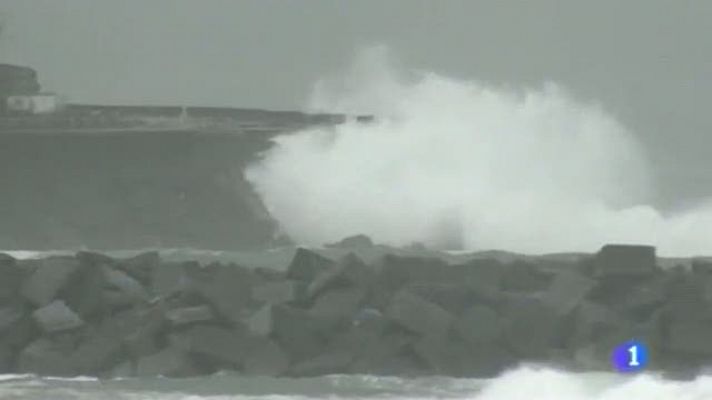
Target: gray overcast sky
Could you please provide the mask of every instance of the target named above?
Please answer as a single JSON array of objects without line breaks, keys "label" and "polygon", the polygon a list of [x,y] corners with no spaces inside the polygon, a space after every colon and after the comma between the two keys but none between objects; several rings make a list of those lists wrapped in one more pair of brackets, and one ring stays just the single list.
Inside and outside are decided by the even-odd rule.
[{"label": "gray overcast sky", "polygon": [[682,182],[674,189],[690,196],[712,193],[712,159],[710,155],[712,127],[712,1],[600,1],[430,1],[408,0],[395,1],[179,0],[1,0],[0,11],[6,27],[0,42],[0,61],[27,64],[36,68],[46,89],[59,92],[76,102],[222,105],[290,109],[300,107],[315,79],[346,65],[357,47],[380,43],[388,45],[406,66],[432,70],[446,75],[516,85],[536,85],[548,79],[564,84],[579,98],[598,101],[643,138],[662,178]]}]

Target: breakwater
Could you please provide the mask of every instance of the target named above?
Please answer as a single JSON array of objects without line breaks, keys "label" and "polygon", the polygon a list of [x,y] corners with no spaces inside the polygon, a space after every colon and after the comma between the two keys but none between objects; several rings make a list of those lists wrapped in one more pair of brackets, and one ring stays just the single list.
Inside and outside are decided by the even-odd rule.
[{"label": "breakwater", "polygon": [[341,373],[413,376],[434,375],[489,377],[522,363],[542,363],[577,370],[611,370],[610,354],[616,345],[632,339],[645,343],[650,352],[650,369],[681,377],[696,373],[712,360],[710,304],[712,300],[712,263],[697,259],[684,265],[662,268],[651,246],[605,245],[597,254],[572,257],[518,257],[509,261],[485,257],[447,261],[423,251],[418,255],[388,254],[368,260],[354,254],[373,247],[363,236],[339,244],[342,257],[334,257],[318,250],[298,249],[286,269],[226,263],[163,260],[156,251],[125,259],[89,252],[22,260],[5,255],[0,258],[0,373],[30,373],[55,376],[195,376],[229,369],[245,375],[288,376],[312,376]]}]

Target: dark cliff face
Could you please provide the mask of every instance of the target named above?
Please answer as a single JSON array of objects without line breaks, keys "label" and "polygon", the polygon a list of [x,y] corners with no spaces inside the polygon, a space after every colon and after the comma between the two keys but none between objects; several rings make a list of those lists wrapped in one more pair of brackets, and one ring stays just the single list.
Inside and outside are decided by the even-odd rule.
[{"label": "dark cliff face", "polygon": [[84,247],[106,249],[153,247],[189,247],[216,249],[241,249],[267,246],[275,233],[275,225],[266,214],[260,201],[242,175],[242,168],[261,151],[269,147],[270,132],[236,134],[189,131],[127,131],[110,133],[33,131],[0,131],[0,249],[47,249]]}]

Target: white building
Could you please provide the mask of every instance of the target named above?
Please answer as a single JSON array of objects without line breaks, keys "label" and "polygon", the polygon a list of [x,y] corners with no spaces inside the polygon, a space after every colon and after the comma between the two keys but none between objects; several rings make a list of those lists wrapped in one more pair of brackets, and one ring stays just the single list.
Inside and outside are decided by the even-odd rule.
[{"label": "white building", "polygon": [[6,108],[9,113],[38,114],[47,114],[56,112],[59,107],[59,102],[56,94],[50,93],[39,93],[41,94],[29,95],[13,95],[6,98]]}]

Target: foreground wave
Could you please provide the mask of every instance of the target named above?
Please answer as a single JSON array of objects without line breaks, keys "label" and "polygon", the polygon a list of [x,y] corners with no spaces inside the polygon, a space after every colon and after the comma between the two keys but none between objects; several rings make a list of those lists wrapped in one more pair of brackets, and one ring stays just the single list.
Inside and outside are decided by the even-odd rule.
[{"label": "foreground wave", "polygon": [[233,374],[223,373],[201,378],[179,379],[156,378],[152,379],[129,379],[115,380],[39,378],[27,375],[0,376],[0,398],[23,400],[64,399],[168,400],[279,399],[303,399],[318,398],[341,399],[436,399],[517,400],[622,400],[635,399],[658,400],[696,400],[712,398],[712,377],[704,376],[685,382],[671,381],[652,375],[625,376],[600,373],[574,373],[534,367],[527,367],[511,371],[491,380],[440,378],[417,378],[411,379],[368,376],[332,376],[302,379],[241,377]]}]

